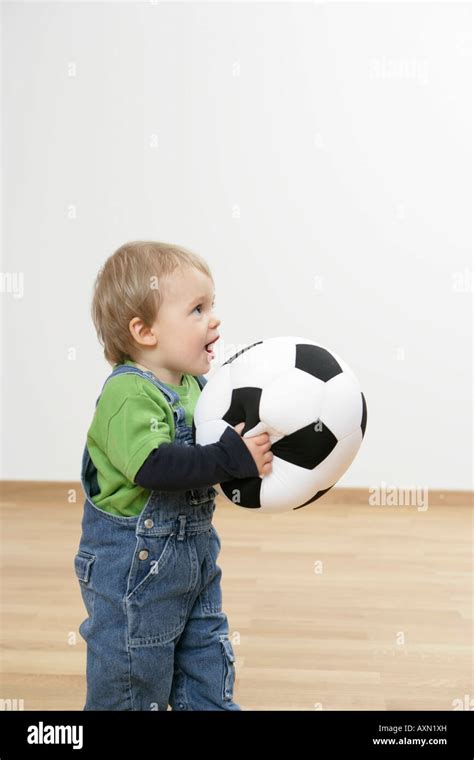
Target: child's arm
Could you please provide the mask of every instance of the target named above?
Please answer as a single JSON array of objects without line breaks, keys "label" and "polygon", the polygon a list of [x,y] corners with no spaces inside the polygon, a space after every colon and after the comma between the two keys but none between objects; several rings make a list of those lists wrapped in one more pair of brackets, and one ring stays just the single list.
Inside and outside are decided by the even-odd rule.
[{"label": "child's arm", "polygon": [[232,427],[227,427],[217,443],[205,445],[182,445],[174,443],[163,443],[153,450],[135,475],[134,482],[144,488],[151,490],[173,491],[203,487],[238,478],[258,477],[259,473],[255,460],[240,435]]}]

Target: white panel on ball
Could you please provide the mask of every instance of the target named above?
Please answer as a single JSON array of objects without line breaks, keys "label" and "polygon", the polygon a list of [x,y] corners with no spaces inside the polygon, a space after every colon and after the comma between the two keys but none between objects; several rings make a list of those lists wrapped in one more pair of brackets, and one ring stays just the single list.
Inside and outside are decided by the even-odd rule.
[{"label": "white panel on ball", "polygon": [[325,383],[293,367],[292,369],[274,378],[263,388],[260,405],[260,417],[268,426],[284,435],[288,435],[318,419],[322,408],[325,389]]},{"label": "white panel on ball", "polygon": [[295,346],[289,341],[270,339],[251,348],[240,355],[229,365],[232,371],[232,382],[233,388],[248,387],[258,387],[263,388],[279,373],[294,367],[295,353]]},{"label": "white panel on ball", "polygon": [[330,379],[325,385],[326,390],[321,410],[321,420],[339,440],[354,432],[360,426],[362,407],[360,390],[355,380],[344,372]]},{"label": "white panel on ball", "polygon": [[232,383],[230,373],[230,364],[219,368],[203,388],[194,412],[194,423],[197,429],[203,422],[222,418],[229,407],[231,401],[232,391]]}]

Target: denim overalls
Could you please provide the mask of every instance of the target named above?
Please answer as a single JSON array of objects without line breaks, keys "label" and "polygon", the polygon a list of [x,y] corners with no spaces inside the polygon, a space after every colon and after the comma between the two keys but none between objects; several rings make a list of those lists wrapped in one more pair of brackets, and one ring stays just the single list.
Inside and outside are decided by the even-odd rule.
[{"label": "denim overalls", "polygon": [[[141,513],[131,517],[116,516],[96,506],[90,498],[99,492],[97,472],[85,445],[80,480],[85,494],[81,539],[74,563],[88,617],[78,627],[87,645],[87,696],[84,710],[167,710],[169,704],[173,710],[241,710],[233,700],[235,670],[233,649],[228,633],[228,620],[222,609],[221,570],[216,561],[222,544],[212,522],[217,491],[212,487],[174,492],[153,490]],[[130,365],[118,365],[106,380],[124,373],[135,373],[151,382],[162,391],[173,411],[175,423],[175,444],[194,445],[192,428],[185,423],[185,412],[176,393],[152,374]],[[195,376],[202,388],[207,381],[203,376]]]}]

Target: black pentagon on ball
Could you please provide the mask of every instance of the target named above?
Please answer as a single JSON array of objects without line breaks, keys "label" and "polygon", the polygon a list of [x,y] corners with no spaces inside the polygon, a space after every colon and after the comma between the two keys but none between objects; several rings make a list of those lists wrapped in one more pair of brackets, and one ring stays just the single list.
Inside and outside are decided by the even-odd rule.
[{"label": "black pentagon on ball", "polygon": [[243,421],[245,425],[241,432],[242,437],[248,430],[253,429],[260,421],[259,411],[262,389],[253,387],[241,387],[233,390],[229,407],[222,419],[230,425],[234,426]]},{"label": "black pentagon on ball", "polygon": [[271,450],[274,456],[300,467],[311,470],[321,463],[333,450],[338,443],[337,439],[327,426],[320,419],[280,439],[273,444]]},{"label": "black pentagon on ball", "polygon": [[242,478],[220,483],[220,487],[228,499],[234,503],[242,507],[252,509],[261,507],[260,494],[262,481],[260,477],[253,477],[249,478]]},{"label": "black pentagon on ball", "polygon": [[364,438],[366,428],[367,420],[367,407],[364,395],[361,391],[362,402],[363,408],[362,413],[361,426],[362,434],[362,438]]},{"label": "black pentagon on ball", "polygon": [[295,367],[307,373],[324,382],[326,382],[342,372],[342,368],[332,354],[324,348],[308,344],[296,344],[296,352]]},{"label": "black pentagon on ball", "polygon": [[334,483],[333,485],[323,490],[317,492],[317,493],[304,503],[298,506],[293,508],[293,510],[299,509],[315,501],[320,498],[330,490],[334,487]]}]

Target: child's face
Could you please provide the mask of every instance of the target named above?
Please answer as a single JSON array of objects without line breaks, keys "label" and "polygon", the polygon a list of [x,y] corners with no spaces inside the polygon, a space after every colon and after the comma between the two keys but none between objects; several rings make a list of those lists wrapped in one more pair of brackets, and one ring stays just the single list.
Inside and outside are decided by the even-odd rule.
[{"label": "child's face", "polygon": [[152,329],[157,341],[153,359],[161,370],[165,382],[163,369],[169,372],[168,382],[181,383],[181,373],[188,373],[194,375],[208,373],[213,356],[204,347],[218,337],[218,328],[220,321],[214,311],[213,305],[215,296],[213,282],[208,276],[191,266],[184,271],[176,270],[167,278],[163,293],[164,299],[157,318]]}]

